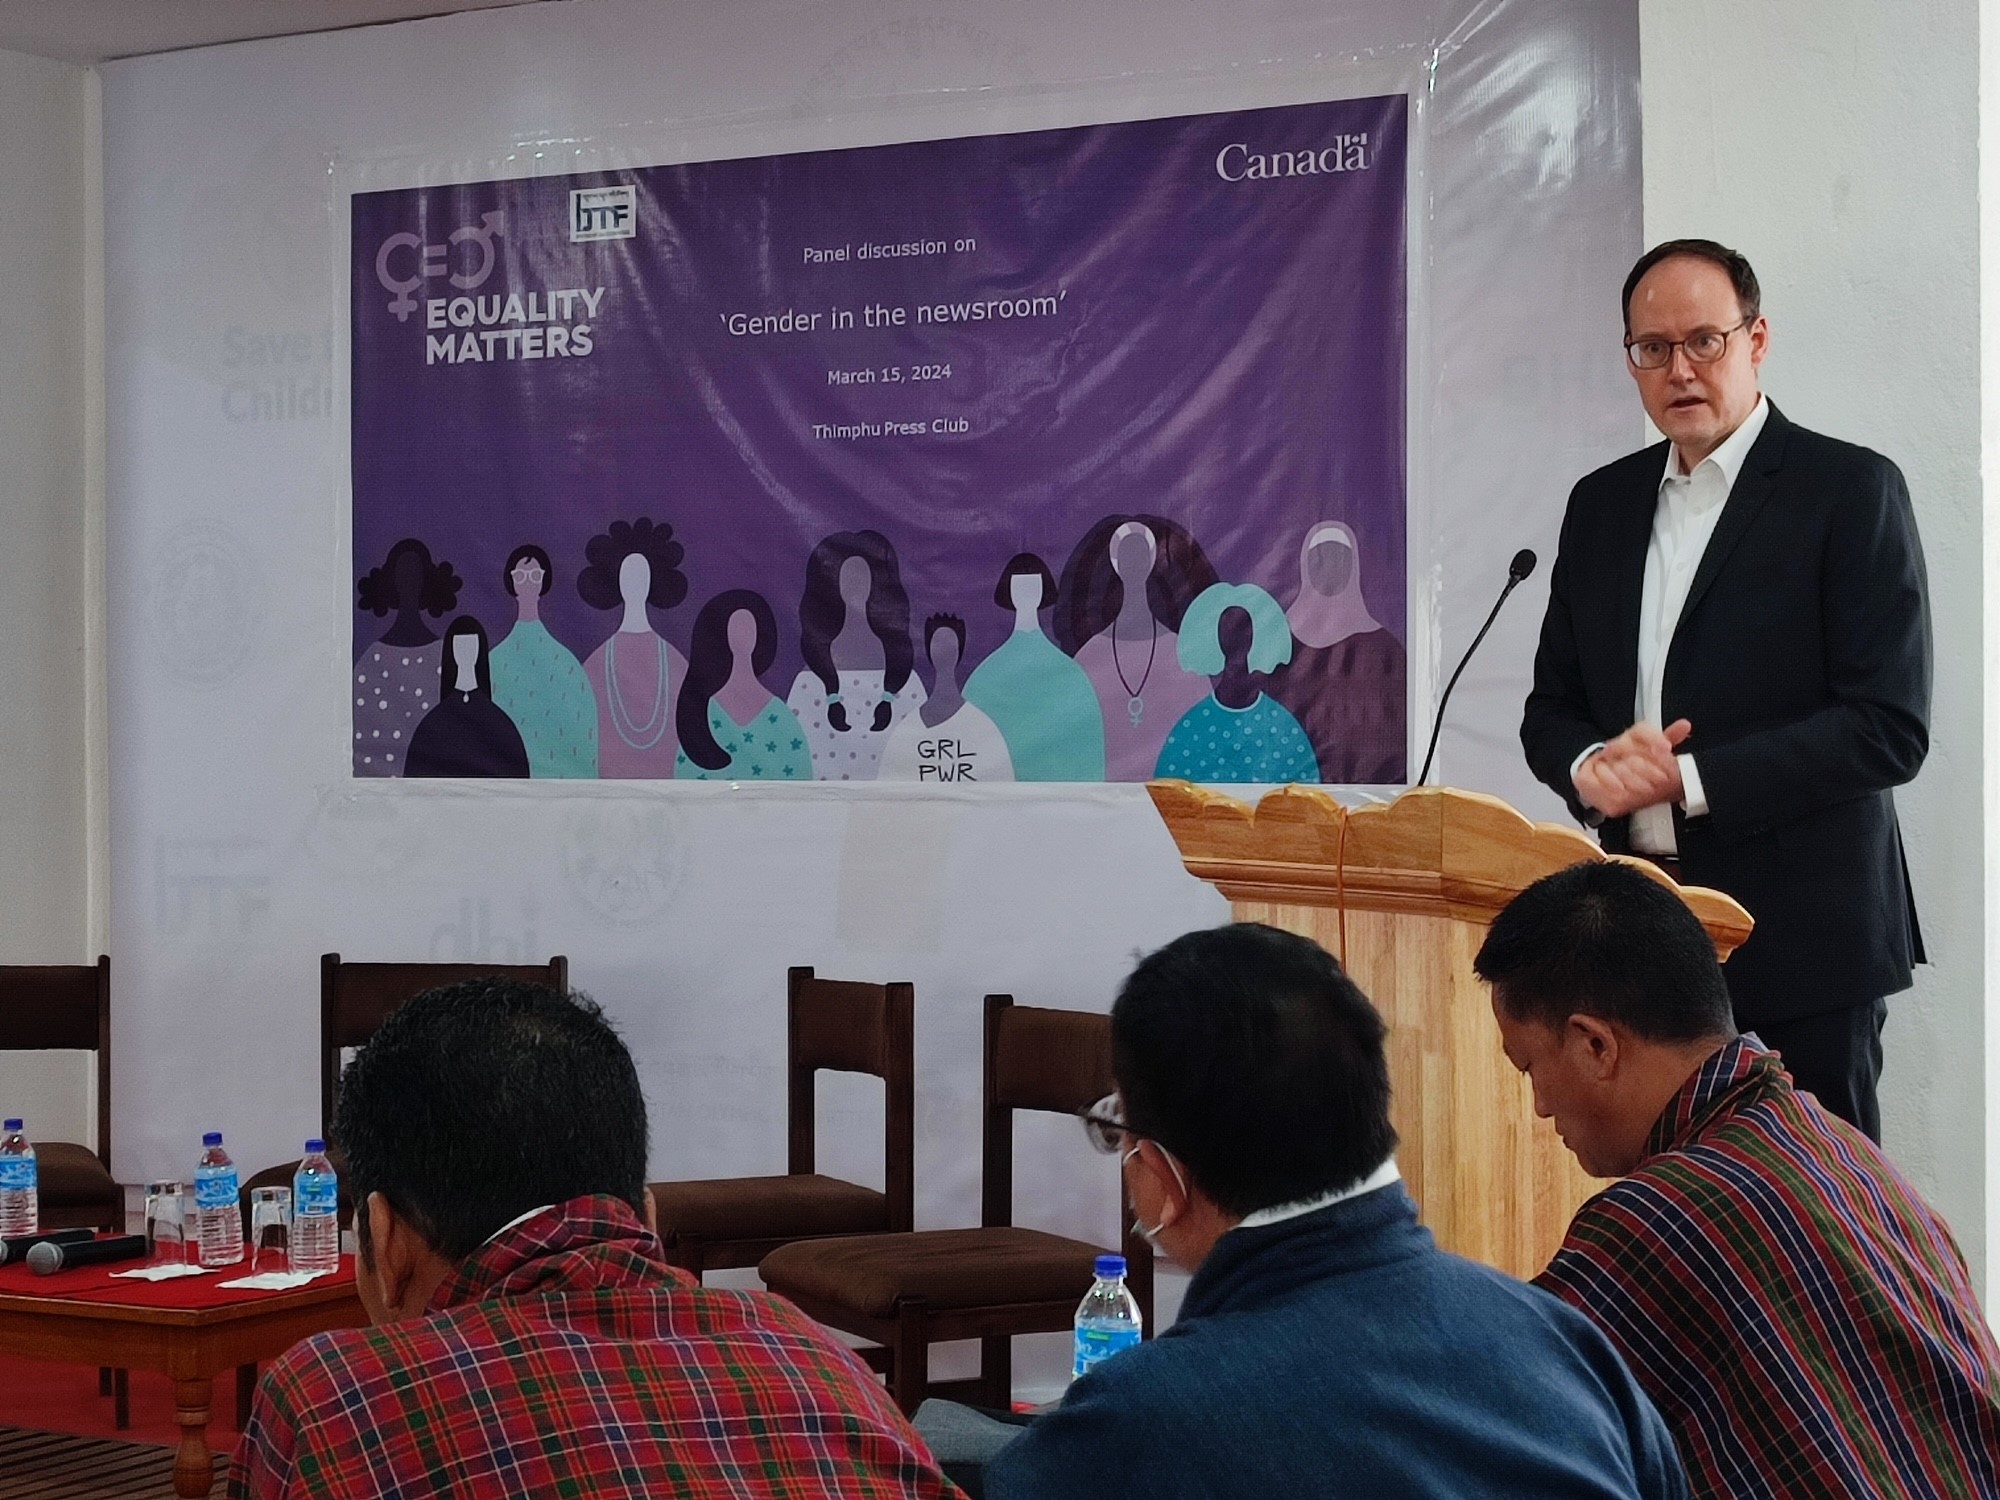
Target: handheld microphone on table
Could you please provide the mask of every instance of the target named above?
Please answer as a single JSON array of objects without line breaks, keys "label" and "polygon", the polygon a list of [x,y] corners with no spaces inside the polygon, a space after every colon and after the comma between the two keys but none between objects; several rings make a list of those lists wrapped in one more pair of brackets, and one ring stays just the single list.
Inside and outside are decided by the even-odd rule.
[{"label": "handheld microphone on table", "polygon": [[33,1234],[0,1238],[0,1264],[16,1263],[25,1257],[34,1246],[44,1243],[67,1244],[89,1241],[95,1237],[95,1231],[88,1227],[56,1230]]},{"label": "handheld microphone on table", "polygon": [[27,1254],[27,1264],[36,1274],[46,1276],[61,1270],[145,1257],[146,1239],[141,1233],[110,1238],[61,1243],[43,1242],[32,1247]]},{"label": "handheld microphone on table", "polygon": [[1507,581],[1484,623],[1455,669],[1440,700],[1422,770],[1415,785],[1425,785],[1441,732],[1446,704],[1462,673],[1490,629],[1500,610],[1515,587],[1533,573],[1538,560],[1534,550],[1523,548],[1515,554],[1510,563]]}]

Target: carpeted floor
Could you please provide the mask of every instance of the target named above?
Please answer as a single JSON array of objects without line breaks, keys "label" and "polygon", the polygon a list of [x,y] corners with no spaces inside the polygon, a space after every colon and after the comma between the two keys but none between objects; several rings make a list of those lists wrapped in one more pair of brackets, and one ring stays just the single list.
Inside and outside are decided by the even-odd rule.
[{"label": "carpeted floor", "polygon": [[[179,1443],[171,1383],[164,1375],[142,1371],[130,1372],[132,1427],[123,1433],[115,1431],[111,1398],[99,1395],[96,1368],[0,1356],[0,1418],[13,1427],[173,1447]],[[211,1449],[225,1458],[236,1445],[234,1372],[217,1379],[208,1438]]]},{"label": "carpeted floor", "polygon": [[158,1446],[12,1428],[0,1426],[0,1500],[149,1500],[173,1496],[173,1453]]}]

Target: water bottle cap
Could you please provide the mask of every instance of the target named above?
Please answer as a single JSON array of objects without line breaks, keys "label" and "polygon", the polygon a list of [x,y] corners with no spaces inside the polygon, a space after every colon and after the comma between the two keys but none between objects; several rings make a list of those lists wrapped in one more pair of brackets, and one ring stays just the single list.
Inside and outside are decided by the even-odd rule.
[{"label": "water bottle cap", "polygon": [[307,1154],[322,1154],[326,1148],[323,1140],[316,1138],[310,1138],[305,1143],[305,1150]]},{"label": "water bottle cap", "polygon": [[23,1130],[23,1120],[18,1118],[10,1118],[0,1123],[0,1127],[10,1132]]},{"label": "water bottle cap", "polygon": [[1095,1274],[1099,1279],[1122,1278],[1127,1274],[1127,1262],[1125,1256],[1114,1254],[1102,1254],[1097,1257],[1095,1263]]},{"label": "water bottle cap", "polygon": [[210,1131],[203,1134],[202,1141],[204,1147],[215,1147],[222,1145],[222,1136],[220,1132]]}]

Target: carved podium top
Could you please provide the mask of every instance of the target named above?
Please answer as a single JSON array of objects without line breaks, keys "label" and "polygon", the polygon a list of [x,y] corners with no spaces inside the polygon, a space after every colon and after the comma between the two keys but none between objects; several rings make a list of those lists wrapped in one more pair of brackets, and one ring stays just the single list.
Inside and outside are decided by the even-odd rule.
[{"label": "carved podium top", "polygon": [[[1532,822],[1498,797],[1448,788],[1411,788],[1391,802],[1349,810],[1324,790],[1290,785],[1268,794],[1255,806],[1184,781],[1159,780],[1147,787],[1189,870],[1234,900],[1266,901],[1431,915],[1487,924],[1525,885],[1578,861],[1609,858],[1583,833],[1557,824]],[[1753,925],[1750,914],[1729,895],[1709,888],[1679,885],[1654,865],[1635,859],[1626,861],[1676,891],[1701,920],[1724,959],[1748,937]]]}]

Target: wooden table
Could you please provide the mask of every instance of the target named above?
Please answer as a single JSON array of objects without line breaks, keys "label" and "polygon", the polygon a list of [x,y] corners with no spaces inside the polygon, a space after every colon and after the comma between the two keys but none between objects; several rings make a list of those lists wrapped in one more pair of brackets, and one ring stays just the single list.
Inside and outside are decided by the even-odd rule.
[{"label": "wooden table", "polygon": [[[183,1431],[174,1469],[177,1494],[192,1497],[211,1494],[215,1466],[206,1440],[215,1376],[234,1367],[273,1359],[299,1340],[317,1332],[368,1323],[348,1266],[341,1274],[289,1291],[241,1292],[240,1299],[209,1306],[166,1306],[154,1301],[165,1289],[192,1283],[116,1282],[109,1291],[101,1276],[93,1276],[87,1292],[24,1294],[0,1285],[0,1352],[30,1358],[165,1372],[174,1382],[177,1421]],[[81,1271],[62,1273],[55,1280],[92,1275]]]}]

